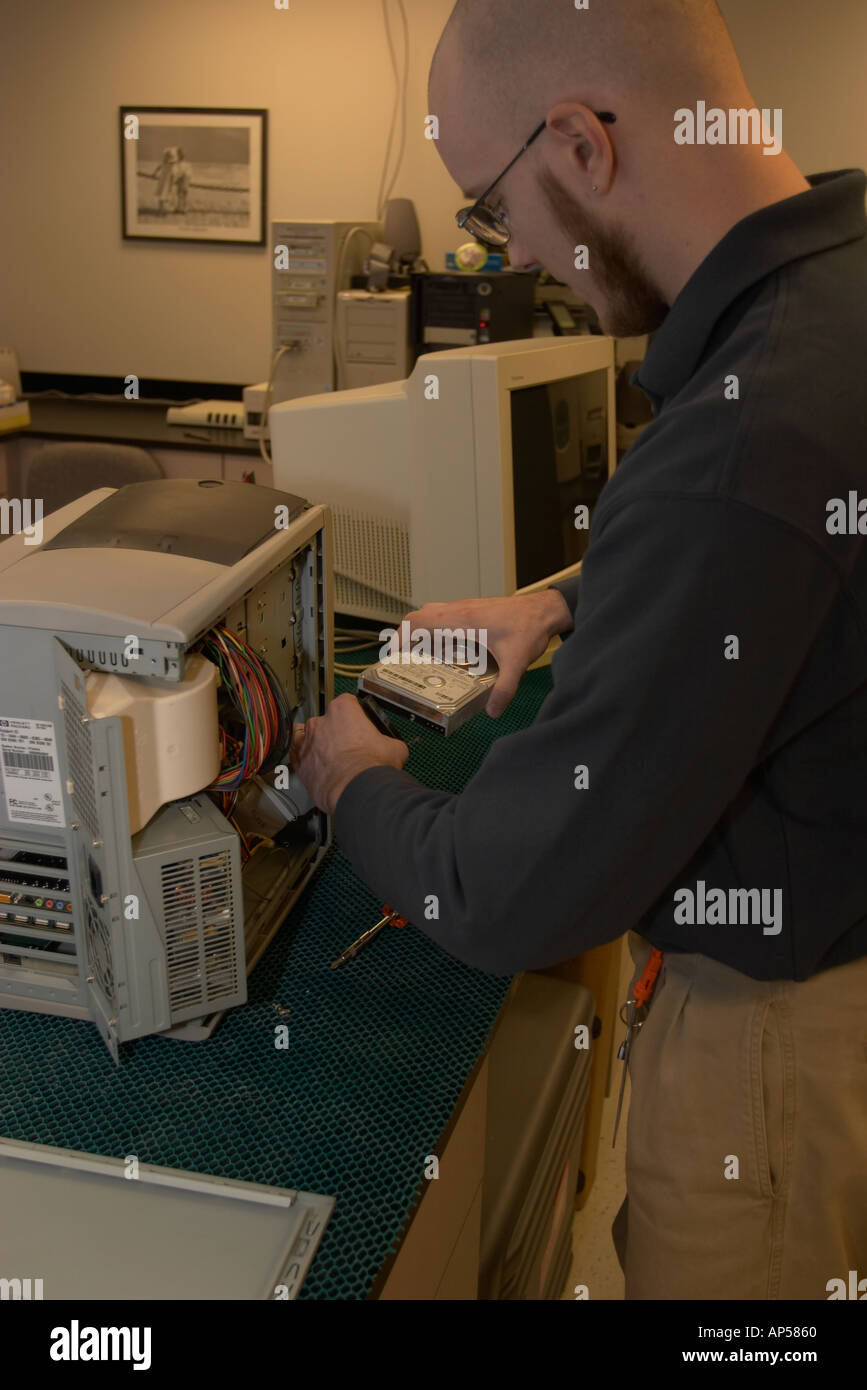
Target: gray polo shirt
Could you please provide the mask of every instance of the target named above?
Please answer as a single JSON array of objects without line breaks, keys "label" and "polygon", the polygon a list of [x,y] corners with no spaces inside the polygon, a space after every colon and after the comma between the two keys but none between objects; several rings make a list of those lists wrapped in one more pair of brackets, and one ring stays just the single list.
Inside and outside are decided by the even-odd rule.
[{"label": "gray polo shirt", "polygon": [[810,189],[742,219],[716,246],[677,297],[636,378],[653,402],[654,418],[601,494],[580,580],[558,585],[574,612],[574,627],[552,660],[553,688],[531,728],[499,739],[461,795],[429,790],[406,772],[378,767],[361,772],[344,789],[334,814],[337,842],[370,888],[454,956],[495,974],[547,966],[636,929],[665,951],[698,951],[758,979],[799,979],[867,954],[867,230],[862,171],[813,176]]}]

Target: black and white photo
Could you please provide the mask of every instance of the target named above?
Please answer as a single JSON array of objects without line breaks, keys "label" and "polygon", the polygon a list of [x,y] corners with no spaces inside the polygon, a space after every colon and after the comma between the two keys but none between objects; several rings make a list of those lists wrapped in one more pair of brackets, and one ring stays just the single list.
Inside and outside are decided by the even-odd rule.
[{"label": "black and white photo", "polygon": [[121,107],[120,118],[124,239],[148,238],[262,245],[264,241],[266,179],[265,172],[267,111],[261,110],[147,107]]}]

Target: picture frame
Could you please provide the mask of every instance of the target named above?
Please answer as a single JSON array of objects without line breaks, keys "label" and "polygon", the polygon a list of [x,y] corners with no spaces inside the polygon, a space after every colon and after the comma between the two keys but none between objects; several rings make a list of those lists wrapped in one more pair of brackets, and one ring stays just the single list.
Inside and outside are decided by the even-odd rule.
[{"label": "picture frame", "polygon": [[263,246],[266,234],[267,111],[262,109],[136,106],[119,107],[120,133],[122,230],[123,240],[156,240]]}]

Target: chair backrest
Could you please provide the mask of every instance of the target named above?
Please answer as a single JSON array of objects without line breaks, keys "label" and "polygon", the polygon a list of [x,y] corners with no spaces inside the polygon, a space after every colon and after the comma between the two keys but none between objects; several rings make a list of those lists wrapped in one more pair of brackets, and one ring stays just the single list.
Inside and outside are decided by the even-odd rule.
[{"label": "chair backrest", "polygon": [[95,489],[103,487],[120,487],[130,483],[165,477],[164,471],[158,460],[145,448],[111,443],[65,442],[51,442],[32,454],[23,469],[22,489],[24,497],[42,500],[44,516]]}]

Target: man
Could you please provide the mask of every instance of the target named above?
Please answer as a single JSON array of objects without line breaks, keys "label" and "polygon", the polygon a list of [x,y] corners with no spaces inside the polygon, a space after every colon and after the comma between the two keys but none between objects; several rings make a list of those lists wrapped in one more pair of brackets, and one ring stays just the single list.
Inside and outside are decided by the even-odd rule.
[{"label": "man", "polygon": [[[499,740],[460,797],[426,789],[403,770],[407,748],[376,733],[348,695],[295,736],[299,769],[321,807],[334,812],[337,840],[367,883],[452,954],[494,974],[550,965],[629,931],[638,971],[654,945],[665,954],[649,1016],[631,1051],[626,1286],[628,1298],[819,1299],[852,1269],[867,1277],[867,762],[867,499],[865,387],[867,270],[862,172],[804,178],[768,129],[748,122],[754,103],[714,0],[596,0],[584,11],[548,0],[458,0],[431,67],[429,110],[439,117],[438,153],[469,199],[486,198],[463,222],[468,231],[506,234],[513,267],[543,264],[595,308],[605,331],[619,336],[659,328],[638,376],[656,415],[604,490],[580,579],[535,595],[428,606],[411,616],[413,627],[485,627],[501,672],[488,712],[498,715],[553,632],[566,637],[552,662],[554,688],[531,729]],[[711,144],[700,119],[712,109],[727,113]],[[437,921],[423,910],[430,894],[439,900]]]}]

